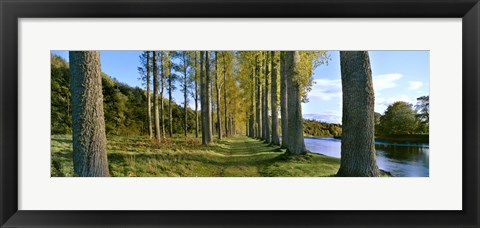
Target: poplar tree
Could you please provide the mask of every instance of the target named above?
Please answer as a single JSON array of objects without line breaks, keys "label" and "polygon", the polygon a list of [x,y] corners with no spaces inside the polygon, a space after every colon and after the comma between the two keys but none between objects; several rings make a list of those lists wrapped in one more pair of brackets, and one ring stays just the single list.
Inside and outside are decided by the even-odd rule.
[{"label": "poplar tree", "polygon": [[174,90],[176,89],[173,83],[176,79],[176,75],[171,72],[172,65],[171,60],[171,52],[167,51],[166,54],[166,62],[165,60],[167,77],[168,87],[168,93],[169,97],[168,106],[169,128],[169,136],[172,137],[173,133],[173,124],[172,107],[173,97],[172,95]]},{"label": "poplar tree", "polygon": [[202,141],[202,145],[206,145],[208,144],[207,135],[207,129],[206,131],[207,125],[207,120],[206,116],[207,114],[207,110],[206,99],[207,101],[206,94],[206,84],[205,63],[205,53],[204,51],[200,51],[200,89],[201,109],[201,119],[202,125],[201,129]]},{"label": "poplar tree", "polygon": [[270,143],[271,142],[270,129],[270,119],[268,114],[269,110],[268,98],[269,96],[269,78],[270,74],[269,67],[270,64],[269,59],[269,51],[265,52],[264,51],[265,59],[264,63],[265,67],[264,82],[265,80],[264,86],[263,105],[264,135],[264,139],[266,143]]},{"label": "poplar tree", "polygon": [[152,65],[153,71],[153,88],[154,86],[153,93],[153,100],[154,114],[155,138],[157,142],[160,142],[161,138],[160,129],[159,119],[158,100],[159,82],[157,61],[158,53],[155,51],[153,51],[153,62],[152,60],[153,66]]},{"label": "poplar tree", "polygon": [[287,149],[287,153],[294,155],[299,155],[306,154],[303,132],[303,122],[301,106],[302,97],[301,94],[302,86],[300,82],[301,75],[300,72],[300,55],[298,51],[286,51],[287,72],[288,102],[288,131],[287,135],[288,139]]},{"label": "poplar tree", "polygon": [[287,86],[286,65],[286,53],[287,52],[284,51],[280,52],[280,92],[281,124],[281,128],[282,136],[281,147],[283,148],[287,148],[288,142],[288,114],[287,93],[288,89]]},{"label": "poplar tree", "polygon": [[161,76],[160,95],[160,102],[161,102],[160,106],[161,126],[161,130],[163,138],[165,138],[165,116],[164,97],[164,92],[166,76],[165,62],[164,57],[165,59],[165,55],[164,51],[161,51],[160,54],[161,72]]},{"label": "poplar tree", "polygon": [[[220,98],[221,88],[222,85],[219,80],[218,67],[218,55],[217,51],[214,52],[215,56],[215,77],[216,75],[215,83],[216,89],[217,107],[216,106],[217,114],[217,124],[218,128],[217,129],[218,133],[218,137],[221,141],[222,137],[222,133],[221,114],[221,108],[220,106],[221,102]],[[225,125],[227,125],[227,122],[225,122]]]},{"label": "poplar tree", "polygon": [[199,76],[198,55],[197,57],[198,52],[196,50],[194,53],[194,91],[193,95],[195,102],[195,137],[198,138],[199,129],[198,110],[198,98],[199,100],[198,93],[198,86]]},{"label": "poplar tree", "polygon": [[104,115],[101,72],[100,61],[100,51],[69,51],[70,75],[70,88],[72,100],[72,119],[74,175],[84,177],[104,177],[109,176],[108,163],[106,149],[106,139]]},{"label": "poplar tree", "polygon": [[374,92],[372,80],[372,75],[369,56],[367,51],[340,51],[341,74],[342,88],[343,93],[342,98],[343,102],[342,115],[342,130],[341,157],[340,168],[337,174],[339,176],[347,176],[364,177],[379,176],[380,174],[376,161],[374,138]]},{"label": "poplar tree", "polygon": [[211,97],[211,81],[212,81],[210,77],[210,52],[206,50],[205,55],[205,71],[206,97],[206,126],[207,142],[209,143],[213,142],[212,127],[212,118]]},{"label": "poplar tree", "polygon": [[140,61],[141,67],[137,68],[140,75],[141,80],[146,82],[146,97],[147,102],[146,106],[147,114],[147,129],[149,137],[149,139],[153,137],[151,110],[152,109],[151,104],[151,95],[150,91],[151,83],[150,72],[151,68],[150,61],[150,51],[144,51],[140,56]]},{"label": "poplar tree", "polygon": [[272,83],[271,84],[271,104],[272,122],[272,126],[271,143],[274,145],[280,145],[280,142],[278,134],[278,111],[277,104],[278,100],[277,89],[278,91],[277,85],[278,81],[277,74],[276,53],[275,51],[271,51],[271,68],[272,66],[271,74],[272,80],[271,78]]},{"label": "poplar tree", "polygon": [[261,139],[262,137],[262,125],[261,104],[261,91],[260,70],[260,58],[258,52],[255,58],[255,75],[256,95],[256,108],[255,113],[256,111],[256,117],[255,121],[256,125],[256,138]]}]

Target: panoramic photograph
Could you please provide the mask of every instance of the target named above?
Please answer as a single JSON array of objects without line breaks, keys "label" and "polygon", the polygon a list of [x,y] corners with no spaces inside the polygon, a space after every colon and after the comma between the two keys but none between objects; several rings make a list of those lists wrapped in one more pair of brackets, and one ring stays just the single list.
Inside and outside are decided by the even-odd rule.
[{"label": "panoramic photograph", "polygon": [[199,51],[177,50],[110,50],[86,51],[52,50],[50,54],[51,80],[51,177],[332,177],[429,177],[429,51],[369,50],[350,51],[268,50],[207,50]]}]

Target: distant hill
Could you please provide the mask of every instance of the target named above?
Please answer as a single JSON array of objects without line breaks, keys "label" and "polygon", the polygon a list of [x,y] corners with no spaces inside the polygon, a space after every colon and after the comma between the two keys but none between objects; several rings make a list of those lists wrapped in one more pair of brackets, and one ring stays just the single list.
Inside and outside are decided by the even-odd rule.
[{"label": "distant hill", "polygon": [[308,119],[304,119],[303,123],[304,131],[304,135],[306,136],[321,137],[331,137],[340,136],[342,132],[342,128],[340,124],[334,124],[322,122],[315,120]]},{"label": "distant hill", "polygon": [[[122,83],[102,72],[102,90],[104,98],[104,112],[106,133],[110,135],[142,135],[147,134],[147,130],[146,91],[138,87],[132,87],[124,83]],[[51,55],[51,134],[71,134],[72,127],[69,81],[69,64],[59,56]],[[182,107],[176,103],[172,103],[172,122],[173,133],[183,133],[183,121],[184,111]],[[187,127],[189,132],[193,133],[195,129],[195,110],[187,109],[188,120]],[[167,111],[165,111],[165,128],[168,128],[168,118]],[[168,99],[164,99],[164,103],[168,104]],[[132,75],[132,77],[137,77],[137,75]],[[167,104],[164,109],[167,110]]]},{"label": "distant hill", "polygon": [[337,117],[339,116],[324,114],[303,114],[303,118],[305,119],[314,120],[321,122],[328,123],[340,123],[341,121],[341,116]]}]

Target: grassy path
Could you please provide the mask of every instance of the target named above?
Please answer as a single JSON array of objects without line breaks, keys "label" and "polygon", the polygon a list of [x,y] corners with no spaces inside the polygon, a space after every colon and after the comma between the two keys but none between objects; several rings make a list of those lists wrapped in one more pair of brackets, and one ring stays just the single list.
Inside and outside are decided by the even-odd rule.
[{"label": "grassy path", "polygon": [[[271,146],[257,140],[241,136],[228,138],[214,143],[208,146],[202,146],[200,139],[176,137],[172,139],[166,139],[160,143],[152,142],[144,137],[108,136],[107,149],[109,164],[109,169],[112,176],[160,176],[209,177],[247,177],[270,176],[333,176],[339,168],[339,159],[316,154],[310,154],[300,157],[285,156],[283,150],[276,146]],[[51,169],[52,176],[73,176],[73,169],[71,135],[53,135],[51,145],[52,160]]]}]

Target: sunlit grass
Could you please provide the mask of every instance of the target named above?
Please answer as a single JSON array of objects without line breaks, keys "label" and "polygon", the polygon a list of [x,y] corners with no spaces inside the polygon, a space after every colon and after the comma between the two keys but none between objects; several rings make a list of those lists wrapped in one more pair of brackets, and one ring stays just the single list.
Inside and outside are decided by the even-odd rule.
[{"label": "sunlit grass", "polygon": [[[202,146],[200,138],[185,138],[180,136],[164,139],[159,143],[146,137],[137,136],[133,137],[119,136],[107,137],[107,150],[110,174],[115,177],[145,177],[154,176],[161,177],[165,176],[176,177],[251,177],[265,176],[272,177],[311,177],[334,176],[339,169],[340,159],[317,154],[309,153],[304,156],[295,157],[285,155],[285,151],[277,146],[271,146],[260,141],[242,136],[228,138],[220,141],[216,141],[208,146]],[[73,169],[72,140],[70,135],[52,135],[51,140],[51,152],[52,156],[51,171],[51,176],[73,176]]]}]

